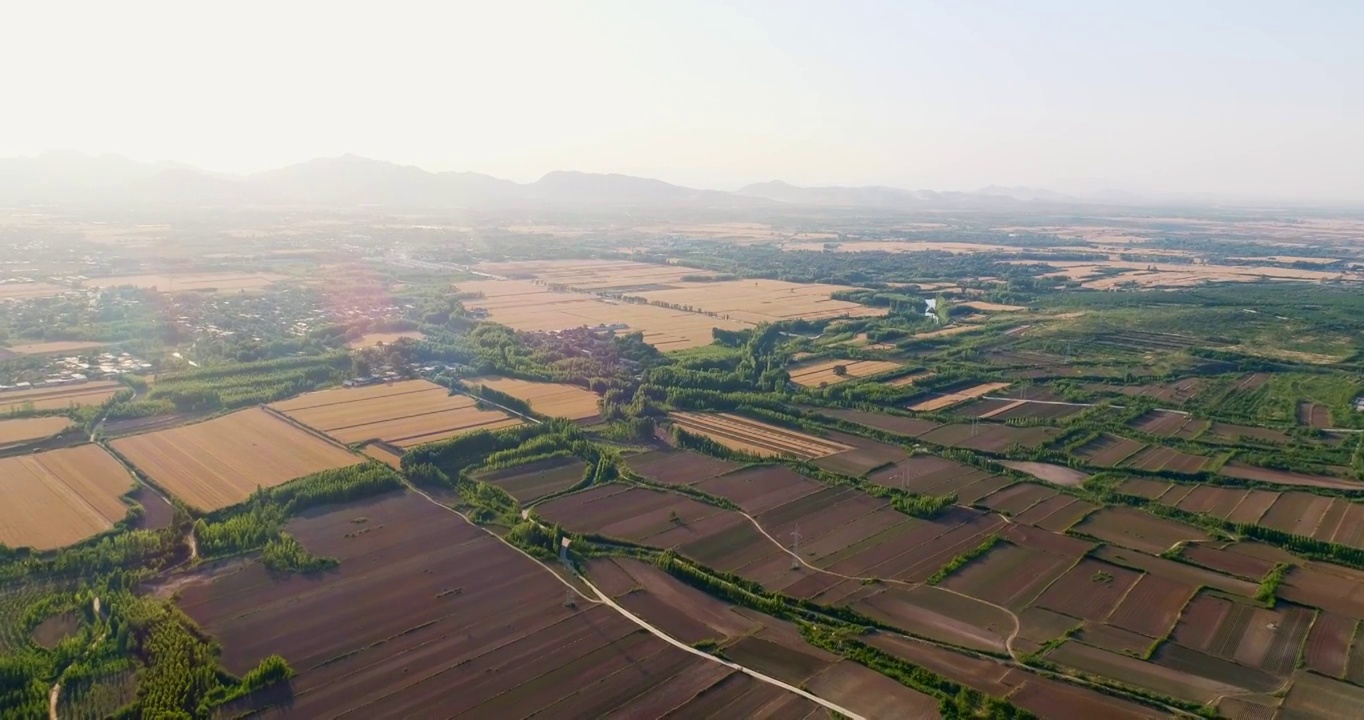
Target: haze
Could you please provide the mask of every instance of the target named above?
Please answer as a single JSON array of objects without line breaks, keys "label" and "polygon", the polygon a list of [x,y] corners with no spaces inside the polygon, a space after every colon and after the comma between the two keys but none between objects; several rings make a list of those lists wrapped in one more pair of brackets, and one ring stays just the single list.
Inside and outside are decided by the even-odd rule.
[{"label": "haze", "polygon": [[867,185],[968,190],[991,184],[1039,186],[1076,194],[1106,190],[1215,193],[1225,197],[1364,202],[1362,10],[1355,3],[1118,3],[736,2],[514,2],[375,5],[333,3],[23,3],[9,9],[0,55],[8,109],[0,120],[0,157],[64,149],[184,162],[220,172],[252,172],[318,157],[352,153],[439,170],[471,170],[527,182],[555,169],[627,173],[720,190],[775,178],[802,185]]}]

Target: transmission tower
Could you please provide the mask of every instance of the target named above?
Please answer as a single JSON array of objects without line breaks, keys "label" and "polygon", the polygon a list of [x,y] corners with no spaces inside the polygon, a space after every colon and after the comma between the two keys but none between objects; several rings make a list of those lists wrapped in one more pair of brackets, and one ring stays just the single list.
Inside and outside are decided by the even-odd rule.
[{"label": "transmission tower", "polygon": [[[568,548],[571,542],[569,538],[565,537],[561,539],[559,559],[564,569],[570,578],[573,576],[573,569],[568,557]],[[566,589],[566,595],[563,606],[571,608],[576,606],[573,589],[571,586]]]}]

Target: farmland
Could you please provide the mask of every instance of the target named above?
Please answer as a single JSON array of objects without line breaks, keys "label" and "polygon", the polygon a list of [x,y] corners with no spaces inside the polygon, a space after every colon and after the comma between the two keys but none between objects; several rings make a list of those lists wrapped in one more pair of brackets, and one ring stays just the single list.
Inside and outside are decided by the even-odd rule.
[{"label": "farmland", "polygon": [[528,403],[534,412],[553,417],[562,417],[577,421],[592,421],[598,417],[598,396],[590,391],[571,385],[528,381],[509,378],[476,377],[465,379],[466,383],[490,388]]},{"label": "farmland", "polygon": [[[581,598],[575,607],[564,606],[565,588],[553,575],[450,512],[410,494],[397,494],[292,522],[289,529],[308,548],[340,558],[339,570],[319,581],[301,577],[277,579],[256,563],[184,590],[178,604],[224,645],[223,666],[239,673],[275,651],[304,671],[289,682],[288,712],[317,716],[358,711],[422,715],[434,712],[487,717],[523,716],[539,711],[566,716],[595,716],[612,709],[651,716],[673,711],[687,714],[710,687],[772,712],[811,713],[814,704],[735,677],[735,671],[669,646],[603,605]],[[278,702],[267,695],[243,699],[233,712],[262,711]],[[364,515],[374,531],[352,538],[355,516]],[[328,632],[335,627],[351,628],[345,633]],[[424,657],[415,674],[411,662]]]},{"label": "farmland", "polygon": [[77,447],[0,459],[0,544],[13,548],[24,547],[46,550],[71,544],[96,534],[110,530],[128,514],[128,506],[119,498],[133,490],[134,480],[120,464],[97,445],[88,444]]},{"label": "farmland", "polygon": [[346,444],[377,440],[402,448],[452,437],[478,429],[495,429],[520,424],[520,420],[495,409],[481,409],[473,398],[451,394],[447,389],[424,380],[412,380],[358,388],[342,388],[311,393],[271,405],[271,409]]},{"label": "farmland", "polygon": [[46,438],[62,432],[71,427],[72,423],[67,417],[42,417],[36,418],[9,420],[0,420],[0,448],[27,443],[32,441]]},{"label": "farmland", "polygon": [[923,412],[940,410],[1007,388],[1010,383],[987,383],[974,386],[940,396],[911,405],[908,409]]},{"label": "farmland", "polygon": [[[707,207],[700,217],[671,221],[658,208],[590,211],[567,203],[551,218],[484,207],[462,219],[355,209],[344,218],[253,214],[255,226],[132,225],[73,219],[49,236],[38,219],[18,220],[0,322],[0,383],[0,438],[0,703],[10,715],[40,717],[51,701],[65,717],[139,716],[825,717],[831,710],[749,673],[763,673],[864,717],[1147,718],[1200,714],[1242,718],[1353,716],[1364,679],[1364,416],[1364,316],[1355,219],[1257,217],[1249,208],[1190,217],[1121,212],[1064,225],[1052,215],[935,211],[933,220],[764,205],[771,217],[741,221],[749,206]],[[118,348],[153,376],[93,370],[91,347]]]},{"label": "farmland", "polygon": [[112,381],[99,381],[75,385],[56,386],[24,390],[12,390],[0,391],[0,413],[6,413],[17,410],[30,409],[39,411],[64,409],[73,406],[99,405],[116,395],[124,386]]},{"label": "farmland", "polygon": [[217,272],[183,273],[109,276],[91,278],[84,283],[89,287],[108,288],[127,286],[156,290],[163,293],[192,291],[199,292],[211,291],[223,293],[262,289],[276,282],[286,279],[285,276],[265,273]]},{"label": "farmland", "polygon": [[851,446],[788,430],[731,414],[712,415],[695,413],[674,413],[671,420],[688,431],[710,438],[731,449],[762,457],[787,455],[809,459],[819,458],[851,450]]},{"label": "farmland", "polygon": [[159,486],[199,510],[215,510],[241,502],[259,487],[272,487],[320,470],[355,464],[361,459],[341,448],[298,428],[262,409],[251,409],[190,425],[112,440],[111,446]]},{"label": "farmland", "polygon": [[[860,360],[829,360],[790,368],[789,372],[792,382],[805,387],[819,387],[825,385],[831,385],[857,378],[861,378],[891,371],[901,367],[899,363],[888,361]],[[844,368],[841,375],[837,370],[838,366]]]}]

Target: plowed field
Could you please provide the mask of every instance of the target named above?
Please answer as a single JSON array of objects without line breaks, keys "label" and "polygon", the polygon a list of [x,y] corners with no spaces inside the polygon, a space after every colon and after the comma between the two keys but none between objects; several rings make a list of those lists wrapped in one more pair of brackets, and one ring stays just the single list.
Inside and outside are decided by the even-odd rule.
[{"label": "plowed field", "polygon": [[229,506],[245,500],[258,487],[272,487],[318,471],[355,464],[361,459],[341,448],[292,425],[258,407],[200,423],[114,440],[111,446],[161,487],[198,509],[207,511]]}]

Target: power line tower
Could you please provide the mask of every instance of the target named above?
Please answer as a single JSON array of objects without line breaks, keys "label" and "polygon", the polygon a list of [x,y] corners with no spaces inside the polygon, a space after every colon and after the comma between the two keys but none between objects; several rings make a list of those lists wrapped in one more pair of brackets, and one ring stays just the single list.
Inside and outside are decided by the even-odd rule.
[{"label": "power line tower", "polygon": [[[574,575],[573,568],[568,558],[568,549],[571,541],[568,537],[561,538],[559,559],[564,569],[571,578]],[[566,596],[564,602],[565,607],[572,608],[576,606],[573,589],[571,586],[566,589]]]},{"label": "power line tower", "polygon": [[791,532],[791,536],[793,541],[793,554],[791,568],[793,570],[798,570],[801,565],[799,558],[799,543],[801,536],[798,527]]}]

